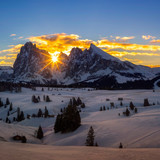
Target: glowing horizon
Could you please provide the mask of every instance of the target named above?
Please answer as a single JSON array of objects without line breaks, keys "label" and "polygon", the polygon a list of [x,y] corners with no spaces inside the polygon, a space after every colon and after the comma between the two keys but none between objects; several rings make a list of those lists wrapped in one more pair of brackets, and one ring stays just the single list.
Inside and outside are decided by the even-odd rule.
[{"label": "glowing horizon", "polygon": [[[160,65],[160,46],[156,44],[152,44],[153,38],[156,40],[155,37],[149,35],[145,36],[143,34],[142,38],[144,41],[149,40],[149,44],[142,44],[130,43],[130,40],[136,39],[136,37],[135,36],[127,37],[128,36],[122,37],[118,36],[107,38],[109,39],[103,38],[101,39],[96,41],[85,39],[80,38],[80,36],[75,34],[58,33],[56,34],[45,35],[37,36],[32,36],[24,39],[27,41],[30,41],[36,44],[36,46],[40,49],[48,51],[51,55],[55,55],[55,56],[52,61],[56,61],[59,59],[56,59],[57,55],[61,53],[62,52],[68,55],[69,55],[72,48],[77,47],[83,49],[81,50],[87,49],[89,48],[91,43],[92,43],[101,49],[110,54],[124,61],[126,60],[131,62],[135,64],[156,67]],[[14,61],[15,60],[17,55],[20,51],[20,48],[24,45],[22,44],[18,44],[16,45],[11,45],[10,44],[9,49],[0,50],[0,65],[13,65]]]}]

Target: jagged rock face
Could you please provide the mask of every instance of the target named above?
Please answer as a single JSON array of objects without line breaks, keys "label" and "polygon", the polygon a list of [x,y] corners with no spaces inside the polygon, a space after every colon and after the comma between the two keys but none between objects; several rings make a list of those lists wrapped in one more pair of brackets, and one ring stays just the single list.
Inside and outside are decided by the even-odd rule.
[{"label": "jagged rock face", "polygon": [[86,74],[87,73],[91,75],[101,70],[104,70],[109,69],[113,71],[111,72],[117,72],[121,70],[122,71],[126,71],[129,69],[133,69],[135,65],[131,65],[130,63],[120,61],[120,60],[114,57],[99,49],[95,46],[92,43],[90,47],[90,48],[83,51],[81,49],[77,48],[73,48],[69,56],[69,60],[66,72],[66,77],[68,77],[77,79],[77,81],[80,80],[80,75]]},{"label": "jagged rock face", "polygon": [[31,42],[27,42],[21,49],[19,55],[18,53],[17,58],[13,66],[14,70],[14,76],[16,77],[20,76],[24,76],[28,77],[33,78],[38,74],[42,76],[47,79],[52,77],[52,71],[47,67],[42,71],[41,71],[43,67],[45,67],[48,63],[48,56],[50,56],[49,53],[43,50],[37,49],[35,44],[34,46]]},{"label": "jagged rock face", "polygon": [[159,72],[150,68],[142,66],[138,66],[126,61],[124,62],[115,57],[114,57],[103,51],[97,47],[95,45],[91,44],[90,48],[83,51],[79,48],[73,48],[71,51],[69,56],[63,53],[59,53],[59,61],[58,65],[56,64],[49,65],[44,69],[42,70],[49,62],[51,58],[49,53],[46,51],[38,49],[37,47],[30,42],[27,42],[21,49],[20,53],[18,55],[13,67],[14,69],[14,75],[16,80],[22,79],[30,81],[31,80],[35,80],[36,82],[40,79],[42,79],[43,83],[50,83],[55,82],[59,84],[70,84],[82,82],[88,83],[93,82],[100,85],[100,83],[107,85],[103,82],[106,81],[108,85],[111,80],[117,85],[119,83],[124,83],[128,81],[140,80],[147,79],[151,79],[155,78],[156,74]]}]

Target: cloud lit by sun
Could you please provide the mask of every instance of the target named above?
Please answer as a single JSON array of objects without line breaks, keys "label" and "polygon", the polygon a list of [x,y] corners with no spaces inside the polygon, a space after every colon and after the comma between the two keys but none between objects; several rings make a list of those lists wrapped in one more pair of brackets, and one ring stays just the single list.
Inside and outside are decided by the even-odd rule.
[{"label": "cloud lit by sun", "polygon": [[[116,41],[114,36],[112,40],[104,39],[106,38],[99,40],[95,41],[87,39],[81,39],[79,35],[74,34],[58,33],[59,34],[54,34],[38,36],[35,37],[33,36],[26,39],[27,41],[31,41],[36,44],[36,46],[40,49],[48,51],[51,55],[51,59],[49,63],[53,65],[57,65],[60,61],[58,57],[58,55],[62,52],[68,55],[69,55],[72,48],[74,47],[78,47],[82,49],[82,50],[87,49],[89,48],[91,43],[95,44],[95,45],[108,53],[121,59],[121,60],[125,60],[130,57],[130,61],[136,64],[151,65],[154,61],[154,65],[159,65],[160,57],[160,46],[156,44],[160,41],[156,40],[153,40],[156,41],[155,46],[152,39],[151,44],[143,44],[129,43],[129,40],[132,40],[136,38],[134,36],[130,37],[124,36],[126,37],[116,37]],[[10,62],[12,61],[12,65],[16,57],[17,53],[19,53],[22,44],[18,44],[18,45],[11,46],[11,48],[3,50],[0,51],[1,57],[4,57],[4,53],[5,55],[5,59],[0,60],[7,63],[7,58],[9,63]],[[150,36],[146,38],[150,38],[152,36]],[[137,59],[137,61],[134,60]],[[12,58],[11,56],[12,53]]]}]

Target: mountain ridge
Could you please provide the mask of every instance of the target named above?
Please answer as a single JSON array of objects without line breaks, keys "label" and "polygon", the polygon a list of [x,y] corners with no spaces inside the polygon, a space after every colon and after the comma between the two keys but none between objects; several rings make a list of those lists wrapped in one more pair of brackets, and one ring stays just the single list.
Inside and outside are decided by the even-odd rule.
[{"label": "mountain ridge", "polygon": [[[123,61],[105,52],[93,44],[90,45],[90,48],[83,51],[79,48],[72,48],[69,56],[63,53],[60,53],[59,58],[62,62],[58,64],[57,68],[55,64],[48,64],[51,59],[51,55],[47,51],[38,49],[36,45],[31,42],[27,42],[22,46],[19,54],[18,54],[13,66],[14,76],[13,81],[16,82],[24,81],[28,82],[32,82],[40,84],[70,85],[80,83],[93,83],[93,85],[97,81],[101,79],[106,79],[107,83],[109,79],[110,80],[117,84],[121,84],[129,82],[140,81],[146,81],[151,80],[155,78],[160,75],[160,69],[155,67],[155,69],[144,66],[134,64],[128,61]],[[108,77],[108,80],[106,78]]]}]

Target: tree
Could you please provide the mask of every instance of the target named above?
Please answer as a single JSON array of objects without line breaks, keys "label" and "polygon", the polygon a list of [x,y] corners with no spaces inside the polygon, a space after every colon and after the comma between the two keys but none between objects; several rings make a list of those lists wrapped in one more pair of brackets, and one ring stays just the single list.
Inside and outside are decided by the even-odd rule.
[{"label": "tree", "polygon": [[10,103],[10,106],[9,111],[12,111],[13,110],[12,103]]},{"label": "tree", "polygon": [[88,132],[88,133],[85,144],[87,146],[94,146],[94,139],[95,135],[94,134],[94,129],[91,127],[93,126],[91,126]]},{"label": "tree", "polygon": [[63,133],[71,132],[77,129],[81,124],[81,120],[79,112],[76,106],[72,105],[68,105],[67,108],[64,109],[62,113],[62,114],[57,115],[56,121],[54,127],[55,134],[56,133],[60,131]]},{"label": "tree", "polygon": [[46,102],[51,102],[50,98],[47,94],[45,101],[46,99]]},{"label": "tree", "polygon": [[38,139],[42,139],[43,137],[43,131],[41,126],[39,126],[37,133],[37,137]]},{"label": "tree", "polygon": [[38,117],[42,117],[42,111],[43,110],[39,109],[37,115]]},{"label": "tree", "polygon": [[10,103],[9,98],[6,98],[6,105],[9,105]]},{"label": "tree", "polygon": [[131,101],[130,103],[130,109],[133,110],[134,110],[135,107]]},{"label": "tree", "polygon": [[77,99],[77,105],[81,105],[82,103],[81,99],[80,98],[79,96]]},{"label": "tree", "polygon": [[45,113],[44,114],[45,118],[47,118],[49,114],[47,107],[45,105]]},{"label": "tree", "polygon": [[119,148],[123,148],[123,146],[121,142],[120,143]]},{"label": "tree", "polygon": [[138,112],[136,107],[134,110],[135,114],[136,113]]},{"label": "tree", "polygon": [[145,100],[144,98],[144,106],[150,106],[148,99],[147,97]]},{"label": "tree", "polygon": [[130,112],[127,107],[126,112],[126,116],[129,116],[130,114]]}]

